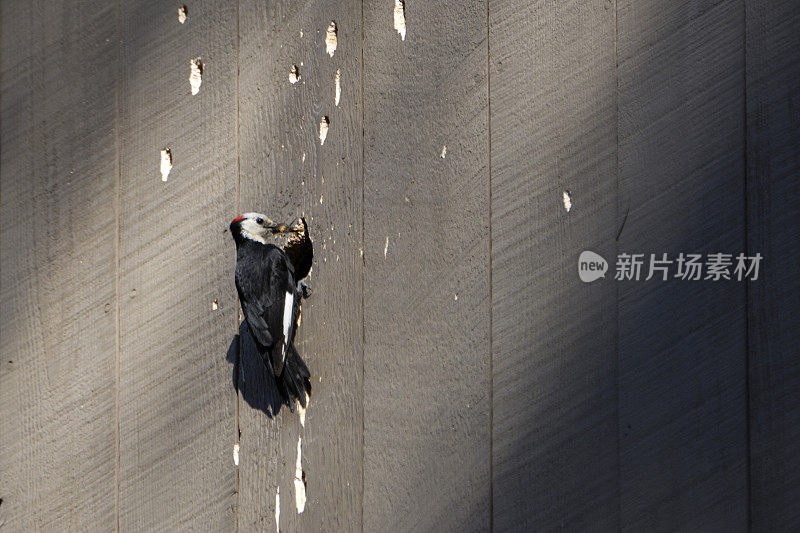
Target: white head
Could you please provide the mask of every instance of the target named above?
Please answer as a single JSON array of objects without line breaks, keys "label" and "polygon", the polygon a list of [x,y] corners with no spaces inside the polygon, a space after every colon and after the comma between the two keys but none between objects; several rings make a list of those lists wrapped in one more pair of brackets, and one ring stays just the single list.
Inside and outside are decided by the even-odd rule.
[{"label": "white head", "polygon": [[286,231],[286,226],[282,224],[276,224],[265,215],[258,213],[246,213],[235,218],[231,223],[230,227],[233,238],[238,243],[245,239],[247,239],[264,244],[268,243],[266,239],[272,235]]}]

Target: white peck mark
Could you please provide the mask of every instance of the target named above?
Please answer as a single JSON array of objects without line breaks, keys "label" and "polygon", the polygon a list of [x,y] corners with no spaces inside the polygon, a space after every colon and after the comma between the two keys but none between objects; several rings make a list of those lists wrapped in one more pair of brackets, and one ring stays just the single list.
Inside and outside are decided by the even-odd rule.
[{"label": "white peck mark", "polygon": [[301,444],[302,438],[298,436],[297,453],[296,466],[294,483],[297,513],[300,514],[304,512],[306,500],[305,482],[303,480],[302,457],[302,451]]},{"label": "white peck mark", "polygon": [[337,28],[335,22],[331,21],[326,31],[325,46],[326,44],[326,51],[330,57],[333,57],[338,44],[337,35]]},{"label": "white peck mark", "polygon": [[163,148],[160,153],[161,158],[160,169],[162,181],[166,182],[168,178],[170,172],[172,168],[172,159],[171,150],[168,148]]},{"label": "white peck mark", "polygon": [[276,529],[277,533],[280,533],[279,519],[280,517],[280,489],[279,485],[276,492],[275,501],[275,505],[276,509],[275,511]]},{"label": "white peck mark", "polygon": [[319,135],[320,145],[324,145],[328,133],[330,121],[327,116],[323,116],[320,121],[319,128]]},{"label": "white peck mark", "polygon": [[197,95],[200,89],[200,86],[202,82],[203,64],[200,57],[191,60],[190,65],[190,75],[189,79],[191,87],[191,95]]},{"label": "white peck mark", "polygon": [[406,35],[406,25],[404,9],[404,0],[395,0],[394,17],[394,27],[404,42]]},{"label": "white peck mark", "polygon": [[337,69],[335,79],[335,106],[339,105],[341,94],[340,73],[340,69]]},{"label": "white peck mark", "polygon": [[306,406],[305,408],[301,406],[298,407],[299,413],[299,420],[302,427],[305,427],[306,413],[307,409],[310,405],[310,399],[307,393],[305,393],[306,399]]}]

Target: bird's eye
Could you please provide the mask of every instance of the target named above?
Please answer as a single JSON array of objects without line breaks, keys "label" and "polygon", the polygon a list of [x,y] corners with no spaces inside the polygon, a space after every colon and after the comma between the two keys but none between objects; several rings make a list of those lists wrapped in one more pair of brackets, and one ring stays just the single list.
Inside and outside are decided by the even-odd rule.
[{"label": "bird's eye", "polygon": [[260,217],[256,219],[257,224],[262,225],[264,224],[264,219]]}]

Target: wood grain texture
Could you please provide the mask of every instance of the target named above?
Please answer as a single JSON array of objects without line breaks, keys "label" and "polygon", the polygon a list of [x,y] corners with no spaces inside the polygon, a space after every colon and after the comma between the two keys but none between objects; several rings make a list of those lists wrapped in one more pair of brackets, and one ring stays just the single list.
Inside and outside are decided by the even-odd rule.
[{"label": "wood grain texture", "polygon": [[800,361],[797,356],[800,343],[800,234],[800,195],[796,180],[800,171],[800,105],[800,13],[795,2],[773,0],[764,2],[746,1],[747,117],[748,245],[749,256],[759,252],[764,257],[760,279],[749,284],[748,315],[750,359],[750,393],[751,525],[753,531],[790,531],[800,529],[800,510],[796,503],[800,497],[800,385]]},{"label": "wood grain texture", "polygon": [[86,0],[55,5],[44,1],[2,3],[2,149],[0,183],[2,237],[0,275],[0,480],[0,522],[7,531],[113,529],[115,522],[115,333],[114,194],[116,178],[115,124],[116,30],[114,5],[106,2]]},{"label": "wood grain texture", "polygon": [[[800,113],[800,13],[791,0],[596,0],[437,0],[404,2],[405,39],[394,28],[393,0],[253,0],[189,2],[185,25],[178,21],[177,5],[149,0],[122,2],[1,2],[0,26],[0,530],[396,531],[462,530],[789,531],[800,530],[800,361],[800,238]],[[262,211],[281,223],[306,215],[317,252],[297,345],[311,371],[313,391],[305,419],[276,404],[276,390],[240,320],[233,279],[235,256],[227,222],[245,211]],[[741,253],[764,256],[758,281],[613,281],[617,253]],[[605,280],[581,283],[575,265],[582,250],[596,251],[610,262]],[[299,438],[307,500],[302,515],[296,509],[295,470]],[[190,60],[199,57],[204,67],[199,93],[190,94]],[[174,166],[165,182],[158,171],[161,149],[170,148]],[[336,21],[336,52],[326,53],[326,29]],[[323,117],[329,126],[324,145],[319,138]],[[276,490],[282,506],[276,525]]]},{"label": "wood grain texture", "polygon": [[[492,290],[494,418],[494,526],[496,530],[609,530],[618,528],[615,288],[609,276],[588,286],[577,275],[578,256],[587,249],[611,259],[616,232],[614,7],[603,2],[551,1],[534,3],[513,1],[490,3],[492,146]],[[564,206],[564,190],[572,196],[570,212]]]},{"label": "wood grain texture", "polygon": [[[313,388],[304,428],[299,424],[298,415],[285,408],[271,415],[266,399],[274,387],[257,355],[243,341],[239,364],[240,462],[239,531],[275,530],[275,494],[280,486],[280,529],[286,531],[355,531],[361,529],[362,377],[362,245],[361,82],[361,4],[357,1],[264,2],[245,0],[240,2],[240,156],[241,174],[240,211],[260,211],[287,223],[300,214],[307,217],[315,250],[315,262],[308,281],[314,294],[304,304],[296,346],[311,371]],[[302,466],[307,480],[305,510],[298,515],[294,485],[298,438],[302,438]],[[333,58],[326,53],[325,34],[331,21],[336,22],[338,43]],[[319,125],[323,116],[331,121],[324,145],[319,144]],[[341,99],[335,106],[335,76],[340,71]],[[294,64],[301,79],[293,85],[288,78]],[[233,242],[228,247],[233,259]]]},{"label": "wood grain texture", "polygon": [[[619,283],[620,492],[623,529],[634,531],[716,530],[741,531],[747,527],[745,284],[737,281],[692,281],[676,279]],[[619,241],[619,252],[664,254],[675,260],[679,253],[738,253],[744,251],[744,136],[743,5],[733,2],[689,1],[683,3],[627,1],[619,3],[619,169],[621,209],[631,209]]]},{"label": "wood grain texture", "polygon": [[[235,208],[236,164],[235,141],[236,121],[235,64],[236,6],[203,0],[190,3],[187,23],[179,24],[176,5],[153,1],[122,4],[121,13],[121,233],[120,272],[121,316],[120,328],[120,529],[125,530],[232,530],[235,525],[235,468],[231,457],[235,436],[235,398],[225,355],[235,319],[236,302],[231,283],[233,269],[227,246],[230,235],[223,232]],[[200,56],[204,65],[202,85],[197,96],[190,95],[190,60]],[[161,148],[170,147],[174,163],[167,182],[162,182],[159,170]]]},{"label": "wood grain texture", "polygon": [[[394,30],[393,2],[364,3],[365,135],[365,250],[364,531],[486,530],[489,526],[490,475],[489,406],[489,224],[486,5],[483,1],[405,2],[406,40]],[[444,145],[448,146],[445,160],[440,156]]]}]

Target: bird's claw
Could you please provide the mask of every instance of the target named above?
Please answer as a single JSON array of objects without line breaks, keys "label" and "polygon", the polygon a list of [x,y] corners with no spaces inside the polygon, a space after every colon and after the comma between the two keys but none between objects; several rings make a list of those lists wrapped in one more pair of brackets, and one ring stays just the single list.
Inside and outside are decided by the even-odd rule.
[{"label": "bird's claw", "polygon": [[307,285],[305,281],[300,281],[298,285],[298,289],[301,293],[303,298],[307,299],[311,296],[312,292],[308,285]]}]

